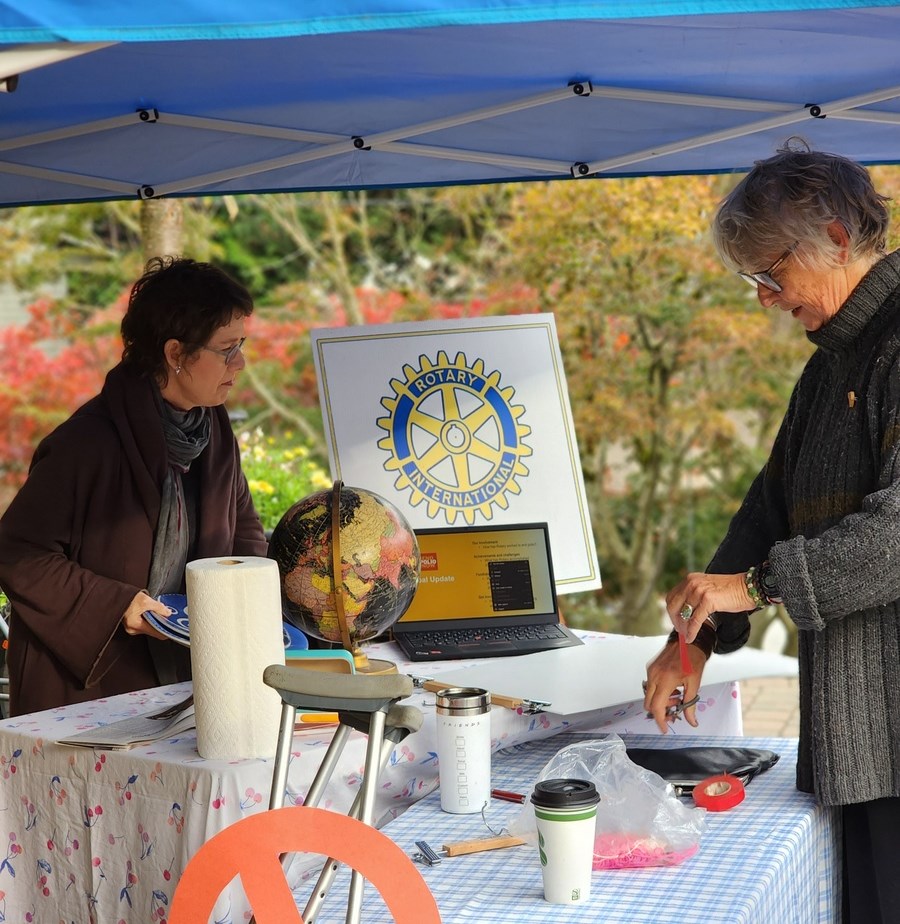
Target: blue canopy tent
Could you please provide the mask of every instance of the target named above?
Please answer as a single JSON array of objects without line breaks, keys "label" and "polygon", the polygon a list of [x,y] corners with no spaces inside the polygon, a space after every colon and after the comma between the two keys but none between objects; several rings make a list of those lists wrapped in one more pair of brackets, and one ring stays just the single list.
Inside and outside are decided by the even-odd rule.
[{"label": "blue canopy tent", "polygon": [[0,89],[11,91],[0,95],[0,205],[113,198],[445,184],[744,170],[790,134],[801,134],[816,148],[836,151],[867,163],[896,161],[900,152],[900,6],[827,0],[397,0],[215,0],[85,3],[81,0],[0,0]]}]

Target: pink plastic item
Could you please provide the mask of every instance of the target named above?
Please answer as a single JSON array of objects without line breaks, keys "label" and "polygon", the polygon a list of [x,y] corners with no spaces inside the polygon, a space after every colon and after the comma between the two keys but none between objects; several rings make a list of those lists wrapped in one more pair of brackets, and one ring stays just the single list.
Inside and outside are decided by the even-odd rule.
[{"label": "pink plastic item", "polygon": [[603,870],[677,865],[697,853],[699,843],[684,850],[673,852],[653,838],[624,834],[601,834],[595,840],[593,866],[593,870]]}]

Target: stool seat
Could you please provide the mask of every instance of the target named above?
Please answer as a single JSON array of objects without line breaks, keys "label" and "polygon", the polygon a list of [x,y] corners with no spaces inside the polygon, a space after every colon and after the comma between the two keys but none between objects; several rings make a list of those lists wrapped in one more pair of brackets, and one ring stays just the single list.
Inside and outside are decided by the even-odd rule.
[{"label": "stool seat", "polygon": [[343,711],[370,712],[386,708],[394,701],[408,697],[414,690],[412,679],[406,675],[396,674],[369,676],[358,674],[334,674],[291,666],[271,665],[264,670],[263,679],[266,684],[278,691],[283,701],[299,708],[327,711]]}]

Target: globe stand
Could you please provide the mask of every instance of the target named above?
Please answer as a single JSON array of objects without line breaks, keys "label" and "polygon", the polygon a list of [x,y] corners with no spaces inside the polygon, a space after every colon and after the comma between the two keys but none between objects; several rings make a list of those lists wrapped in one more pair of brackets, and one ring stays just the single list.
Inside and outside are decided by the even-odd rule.
[{"label": "globe stand", "polygon": [[332,582],[335,608],[343,646],[352,655],[357,673],[369,675],[383,675],[400,673],[393,661],[378,659],[369,659],[358,642],[351,638],[344,605],[343,588],[342,556],[340,541],[340,494],[343,484],[339,479],[333,483],[331,508],[332,534],[331,542],[332,550]]},{"label": "globe stand", "polygon": [[362,652],[362,657],[366,661],[361,665],[354,654],[357,673],[373,676],[395,674],[399,673],[396,663],[392,661],[383,659],[370,659]]}]

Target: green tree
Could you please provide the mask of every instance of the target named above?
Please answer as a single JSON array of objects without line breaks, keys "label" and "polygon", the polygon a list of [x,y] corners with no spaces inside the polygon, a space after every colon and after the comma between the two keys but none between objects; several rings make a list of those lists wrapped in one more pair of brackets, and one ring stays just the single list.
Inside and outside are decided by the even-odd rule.
[{"label": "green tree", "polygon": [[215,200],[170,200],[131,201],[24,207],[0,210],[0,238],[10,256],[0,268],[0,281],[11,283],[20,291],[37,293],[48,284],[65,283],[65,295],[57,301],[57,310],[84,317],[100,306],[108,306],[139,275],[148,256],[155,254],[160,245],[167,252],[174,252],[176,242],[171,235],[172,223],[179,225],[180,251],[198,260],[217,260],[222,254],[215,229],[219,221]]},{"label": "green tree", "polygon": [[508,257],[501,280],[523,280],[536,291],[543,310],[555,312],[607,596],[617,599],[615,629],[644,635],[660,631],[659,582],[684,511],[698,490],[713,495],[726,509],[734,506],[735,473],[745,473],[748,454],[760,460],[783,410],[799,365],[810,349],[803,336],[782,329],[784,319],[763,313],[747,285],[724,275],[707,237],[708,223],[723,186],[715,178],[643,178],[630,180],[533,185],[518,191],[507,236]]}]

